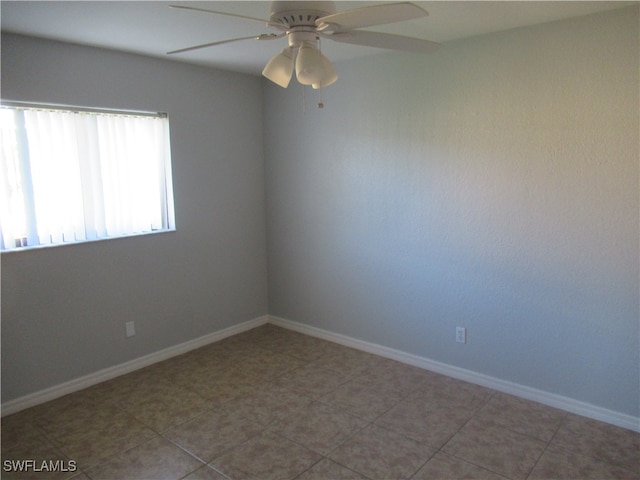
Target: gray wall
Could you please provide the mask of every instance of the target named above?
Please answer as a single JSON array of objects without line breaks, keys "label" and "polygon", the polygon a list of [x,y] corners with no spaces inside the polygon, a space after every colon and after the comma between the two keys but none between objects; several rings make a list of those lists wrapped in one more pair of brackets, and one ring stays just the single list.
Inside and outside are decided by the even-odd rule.
[{"label": "gray wall", "polygon": [[[639,416],[639,309],[638,222],[639,96],[638,8],[633,8],[500,33],[448,44],[431,57],[391,53],[338,65],[339,81],[324,92],[324,110],[315,109],[313,94],[308,90],[305,114],[298,84],[284,90],[265,82],[265,144],[270,314],[400,350],[634,416]],[[455,326],[468,328],[468,345],[455,344]]]},{"label": "gray wall", "polygon": [[[2,35],[2,95],[4,99],[169,112],[171,126],[172,158],[177,232],[21,252],[2,254],[2,398],[4,402],[183,342],[267,314],[264,184],[260,79],[244,75],[193,67],[178,63],[15,36]],[[124,323],[132,319],[136,322],[137,336],[126,339]]]}]

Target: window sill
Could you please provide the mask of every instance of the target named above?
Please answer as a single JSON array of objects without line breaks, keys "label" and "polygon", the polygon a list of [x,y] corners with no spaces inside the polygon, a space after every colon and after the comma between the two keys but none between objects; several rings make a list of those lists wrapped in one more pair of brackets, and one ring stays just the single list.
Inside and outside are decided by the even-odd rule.
[{"label": "window sill", "polygon": [[154,235],[177,232],[175,228],[167,229],[148,232],[109,237],[87,240],[71,241],[57,244],[28,246],[5,250],[0,251],[1,255],[39,250],[63,247],[76,246],[85,244],[89,244],[101,242],[119,240]]}]

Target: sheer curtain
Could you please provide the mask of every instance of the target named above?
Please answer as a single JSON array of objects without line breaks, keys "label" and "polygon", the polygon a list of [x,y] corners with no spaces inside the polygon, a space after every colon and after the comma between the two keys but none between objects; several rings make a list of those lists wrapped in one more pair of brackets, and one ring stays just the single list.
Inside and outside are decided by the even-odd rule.
[{"label": "sheer curtain", "polygon": [[17,108],[1,108],[0,113],[0,140],[2,145],[0,164],[0,219],[3,250],[39,245],[50,245],[144,233],[174,228],[171,183],[168,118],[157,116]]}]

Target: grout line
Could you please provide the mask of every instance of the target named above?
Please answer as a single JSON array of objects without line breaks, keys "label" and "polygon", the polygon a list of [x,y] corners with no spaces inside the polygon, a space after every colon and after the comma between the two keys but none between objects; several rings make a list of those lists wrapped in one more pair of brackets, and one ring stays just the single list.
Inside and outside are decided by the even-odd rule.
[{"label": "grout line", "polygon": [[569,414],[565,412],[565,414],[562,419],[558,424],[555,430],[547,442],[543,450],[538,458],[528,473],[526,478],[528,479],[531,475],[540,461],[547,451],[560,429],[566,424]]},{"label": "grout line", "polygon": [[314,467],[327,458],[324,456],[323,455],[320,459],[311,465],[306,469],[295,476],[293,480],[297,480],[298,479],[303,475],[308,472]]}]

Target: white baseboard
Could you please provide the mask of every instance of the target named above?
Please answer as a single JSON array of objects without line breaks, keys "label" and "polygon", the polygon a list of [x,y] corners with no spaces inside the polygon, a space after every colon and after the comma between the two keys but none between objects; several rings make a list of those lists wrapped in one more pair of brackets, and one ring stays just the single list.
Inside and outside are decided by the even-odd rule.
[{"label": "white baseboard", "polygon": [[274,325],[329,341],[394,360],[471,383],[477,384],[497,391],[516,396],[543,404],[569,412],[635,431],[640,432],[640,418],[607,409],[566,397],[500,379],[469,370],[442,363],[423,357],[368,342],[296,322],[270,315],[268,322]]},{"label": "white baseboard", "polygon": [[83,389],[136,370],[207,345],[268,323],[269,317],[265,315],[203,336],[121,364],[101,370],[79,378],[6,402],[1,405],[2,416],[9,415]]},{"label": "white baseboard", "polygon": [[625,428],[640,432],[640,418],[607,409],[559,395],[507,381],[390,348],[274,316],[266,315],[224,329],[100,371],[6,402],[1,405],[2,416],[9,415],[125,374],[218,341],[268,323],[387,358],[506,393]]}]

